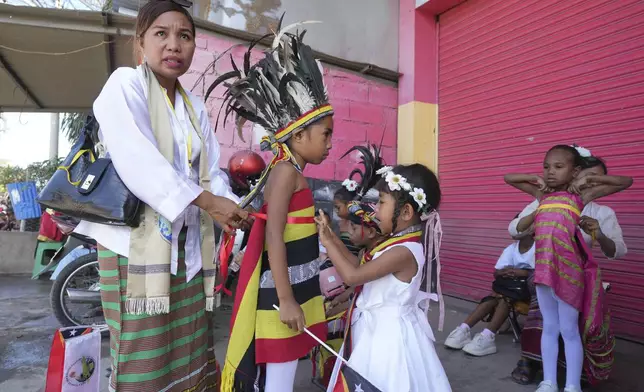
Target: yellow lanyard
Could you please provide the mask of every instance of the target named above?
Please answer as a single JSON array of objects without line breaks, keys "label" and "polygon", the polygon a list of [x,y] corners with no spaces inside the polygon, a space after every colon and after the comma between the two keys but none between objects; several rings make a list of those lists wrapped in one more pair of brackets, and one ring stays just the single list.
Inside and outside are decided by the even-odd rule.
[{"label": "yellow lanyard", "polygon": [[[188,159],[188,165],[190,170],[192,170],[192,130],[189,129],[187,132],[184,132],[186,135],[186,139]],[[186,105],[188,110],[192,111],[194,114],[194,110],[191,103],[182,87],[179,84],[177,87],[184,102],[184,105]],[[176,114],[174,107],[171,102],[166,91],[165,97],[168,104],[172,109],[174,113],[177,118],[177,122],[181,125]],[[182,131],[183,131],[183,127],[181,127]]]}]

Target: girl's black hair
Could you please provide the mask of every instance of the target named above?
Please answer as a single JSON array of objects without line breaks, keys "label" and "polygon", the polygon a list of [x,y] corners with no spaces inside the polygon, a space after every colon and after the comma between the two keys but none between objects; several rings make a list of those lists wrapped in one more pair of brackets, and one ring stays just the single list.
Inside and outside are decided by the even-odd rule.
[{"label": "girl's black hair", "polygon": [[352,192],[348,190],[343,186],[342,186],[337,190],[335,191],[334,196],[334,200],[338,200],[344,202],[349,202],[353,200],[357,195],[357,191]]},{"label": "girl's black hair", "polygon": [[593,168],[599,166],[601,166],[604,171],[605,174],[608,174],[608,170],[606,164],[603,159],[594,156],[590,156],[590,157],[583,158],[583,163],[582,168],[585,169]]},{"label": "girl's black hair", "polygon": [[[413,164],[409,165],[400,165],[396,166],[392,169],[394,173],[404,177],[413,188],[420,188],[424,190],[426,196],[427,202],[423,212],[429,212],[433,210],[438,210],[441,199],[441,191],[438,179],[434,172],[422,164]],[[392,219],[392,233],[396,232],[397,221],[401,211],[405,204],[410,204],[416,213],[420,216],[422,212],[418,212],[418,205],[409,192],[404,190],[398,191],[391,191],[386,181],[383,177],[376,185],[376,189],[380,192],[391,194],[396,201],[396,205]]]},{"label": "girl's black hair", "polygon": [[575,166],[583,167],[584,163],[584,159],[579,153],[575,147],[561,144],[562,145],[556,145],[549,149],[547,153],[549,153],[555,150],[565,151],[570,153],[572,155],[574,167]]}]

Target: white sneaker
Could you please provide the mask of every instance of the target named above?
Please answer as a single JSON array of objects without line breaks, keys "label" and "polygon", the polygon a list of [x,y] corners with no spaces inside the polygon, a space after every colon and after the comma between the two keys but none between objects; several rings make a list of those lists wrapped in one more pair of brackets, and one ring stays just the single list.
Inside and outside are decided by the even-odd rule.
[{"label": "white sneaker", "polygon": [[470,355],[477,356],[484,356],[494,354],[498,351],[495,342],[495,338],[485,335],[478,333],[471,342],[467,344],[463,347],[463,351]]},{"label": "white sneaker", "polygon": [[470,330],[465,329],[460,327],[458,327],[450,333],[444,344],[447,347],[458,350],[462,349],[464,346],[472,341],[471,334]]},{"label": "white sneaker", "polygon": [[540,383],[536,392],[559,392],[559,389],[557,385],[555,385],[548,381],[544,381]]},{"label": "white sneaker", "polygon": [[577,388],[578,387],[572,386],[567,386],[564,390],[564,392],[582,392],[582,390]]}]

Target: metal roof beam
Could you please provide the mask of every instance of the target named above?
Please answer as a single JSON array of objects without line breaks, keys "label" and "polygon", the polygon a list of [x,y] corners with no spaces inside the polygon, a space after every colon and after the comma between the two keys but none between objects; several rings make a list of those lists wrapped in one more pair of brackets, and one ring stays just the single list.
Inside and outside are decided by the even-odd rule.
[{"label": "metal roof beam", "polygon": [[0,52],[0,66],[5,69],[5,71],[15,84],[30,101],[39,109],[43,109],[43,105],[35,96],[24,83],[19,76],[13,69]]}]

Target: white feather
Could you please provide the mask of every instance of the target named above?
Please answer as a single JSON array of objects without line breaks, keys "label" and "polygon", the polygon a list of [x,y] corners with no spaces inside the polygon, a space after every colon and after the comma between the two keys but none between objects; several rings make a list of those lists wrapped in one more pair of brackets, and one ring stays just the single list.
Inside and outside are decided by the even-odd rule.
[{"label": "white feather", "polygon": [[272,49],[275,50],[279,44],[284,34],[290,30],[297,27],[305,24],[322,23],[321,21],[317,21],[311,20],[313,21],[305,21],[294,23],[283,28],[279,31],[275,37],[272,45]]},{"label": "white feather", "polygon": [[279,60],[278,50],[276,50],[281,43],[282,38],[286,32],[293,29],[305,24],[322,23],[321,21],[304,21],[300,22],[294,23],[283,28],[276,35],[273,41],[272,48],[272,53],[275,60],[281,67],[282,65]]}]

